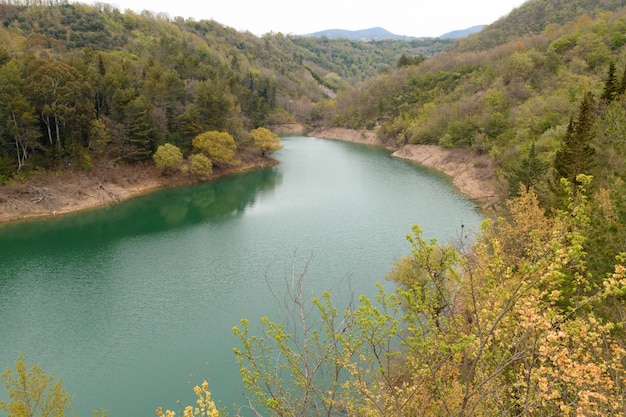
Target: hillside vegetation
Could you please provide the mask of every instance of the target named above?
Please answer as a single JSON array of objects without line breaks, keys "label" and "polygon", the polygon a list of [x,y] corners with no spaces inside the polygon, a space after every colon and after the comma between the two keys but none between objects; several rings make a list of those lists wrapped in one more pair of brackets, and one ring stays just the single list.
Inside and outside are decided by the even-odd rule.
[{"label": "hillside vegetation", "polygon": [[[559,182],[562,177],[575,184],[577,173],[594,176],[591,187],[596,235],[585,249],[597,255],[592,262],[603,273],[611,270],[613,257],[626,249],[626,206],[624,201],[626,170],[626,9],[609,4],[613,10],[600,10],[598,4],[581,1],[569,3],[554,19],[561,21],[572,13],[583,12],[572,20],[561,23],[546,22],[544,30],[500,44],[490,49],[466,51],[462,49],[441,53],[417,65],[409,65],[367,80],[356,88],[342,92],[325,115],[329,123],[356,129],[374,129],[383,140],[391,144],[437,144],[444,147],[463,147],[480,154],[487,154],[497,163],[502,195],[516,195],[520,182],[528,189],[533,188],[544,206],[550,209],[565,208]],[[553,2],[534,0],[494,24],[496,28],[508,28],[511,37],[537,16],[551,6]],[[488,27],[480,37],[491,33]]]},{"label": "hillside vegetation", "polygon": [[[246,319],[233,329],[241,344],[235,351],[246,390],[247,407],[261,415],[290,416],[617,416],[626,415],[626,115],[626,11],[621,1],[563,1],[533,0],[453,48],[451,41],[375,42],[303,38],[272,34],[259,38],[207,21],[198,22],[144,13],[137,15],[108,6],[0,4],[0,97],[1,176],[15,179],[35,168],[88,170],[92,159],[142,161],[158,151],[157,163],[179,164],[191,151],[204,150],[218,164],[235,163],[233,148],[255,141],[278,146],[262,125],[293,121],[373,131],[389,145],[424,144],[463,148],[495,160],[503,198],[475,240],[463,230],[458,241],[444,244],[424,240],[418,226],[408,238],[411,254],[396,261],[388,276],[395,290],[381,290],[375,301],[360,297],[340,312],[327,294],[308,299],[303,283],[306,273],[293,277],[284,310],[290,314],[283,322],[262,318],[263,336],[252,335]],[[200,408],[186,407],[183,415],[219,415],[206,384],[194,388]],[[19,379],[8,371],[2,380],[20,403]],[[207,155],[193,158],[197,170],[208,169]],[[18,372],[24,374],[23,358],[15,364]],[[159,416],[173,416],[159,407]]]},{"label": "hillside vegetation", "polygon": [[37,168],[52,169],[62,168],[89,169],[93,162],[106,160],[130,162],[148,160],[161,144],[169,143],[181,149],[184,155],[192,150],[192,138],[205,131],[222,131],[230,133],[239,145],[250,142],[250,129],[304,119],[313,104],[355,83],[393,68],[400,54],[430,56],[450,43],[435,41],[385,41],[366,43],[353,41],[306,38],[270,34],[261,38],[225,27],[214,21],[196,21],[147,11],[137,14],[102,3],[91,6],[78,3],[2,1],[0,10],[0,182]]}]

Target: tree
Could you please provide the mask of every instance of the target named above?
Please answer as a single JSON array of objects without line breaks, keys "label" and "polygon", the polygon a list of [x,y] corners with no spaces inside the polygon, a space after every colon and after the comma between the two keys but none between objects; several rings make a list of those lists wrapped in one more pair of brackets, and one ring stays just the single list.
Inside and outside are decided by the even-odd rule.
[{"label": "tree", "polygon": [[92,121],[89,133],[89,138],[88,149],[92,152],[97,156],[103,156],[105,152],[107,146],[111,140],[111,136],[104,122],[100,119],[96,119]]},{"label": "tree", "polygon": [[519,191],[519,184],[523,184],[525,191],[529,191],[532,188],[536,188],[542,184],[549,165],[538,157],[534,141],[528,151],[528,155],[522,158],[519,163],[507,177],[511,190]]},{"label": "tree", "polygon": [[158,167],[165,171],[173,170],[178,169],[182,166],[183,161],[183,157],[182,153],[179,148],[172,144],[166,143],[166,144],[159,146],[156,151],[153,155],[153,159],[157,167]]},{"label": "tree", "polygon": [[268,154],[274,151],[282,148],[281,140],[279,136],[273,133],[267,128],[259,127],[259,128],[252,130],[251,133],[255,146],[260,150],[263,155]]},{"label": "tree", "polygon": [[404,52],[398,59],[396,63],[396,67],[399,68],[406,66],[413,65],[418,65],[423,62],[425,61],[425,59],[423,55],[418,55],[414,57],[407,56]]},{"label": "tree", "polygon": [[374,379],[382,374],[381,381],[390,376],[387,365],[394,355],[388,351],[396,328],[389,325],[390,316],[386,314],[378,315],[367,299],[357,312],[351,302],[343,313],[332,305],[330,293],[325,293],[320,297],[308,297],[305,290],[306,266],[300,275],[296,275],[294,263],[293,275],[287,285],[288,294],[284,302],[279,302],[285,314],[281,322],[275,322],[266,317],[261,318],[263,336],[255,336],[251,334],[249,321],[243,318],[233,331],[240,341],[241,347],[235,349],[235,354],[240,365],[243,383],[247,392],[248,406],[259,416],[265,409],[276,416],[338,416],[346,414],[346,410],[361,410],[371,397],[363,394],[367,392],[376,396],[380,388],[371,386]]},{"label": "tree", "polygon": [[72,401],[63,386],[61,378],[54,382],[54,375],[48,376],[37,364],[31,368],[27,366],[24,356],[20,355],[19,359],[15,363],[15,369],[7,369],[1,376],[1,380],[7,391],[8,401],[0,401],[0,410],[7,412],[9,417],[64,417],[70,414],[72,407]]},{"label": "tree", "polygon": [[12,60],[0,68],[0,119],[6,127],[7,139],[13,141],[18,172],[25,165],[27,160],[35,149],[40,147],[40,143],[41,133],[36,111],[23,94],[24,83],[23,74],[24,67],[14,60]]},{"label": "tree", "polygon": [[132,155],[128,155],[130,159],[143,160],[148,159],[152,153],[153,149],[153,145],[152,130],[148,121],[148,117],[150,105],[144,96],[140,95],[129,102],[125,110],[125,124],[128,135],[129,141],[132,146]]},{"label": "tree", "polygon": [[609,299],[626,295],[626,268],[618,262],[613,273],[600,278],[597,286],[586,267],[587,255],[583,249],[590,208],[585,195],[589,177],[578,176],[579,190],[575,193],[564,178],[569,205],[548,220],[531,189],[508,202],[509,217],[485,222],[482,233],[471,246],[464,238],[454,246],[425,241],[418,226],[409,237],[411,254],[396,263],[388,278],[401,285],[390,295],[381,289],[376,304],[362,296],[357,308],[351,303],[341,314],[327,294],[309,303],[302,295],[302,279],[295,278],[288,298],[293,301],[287,320],[280,324],[263,317],[263,336],[252,336],[245,320],[234,330],[242,345],[235,350],[253,411],[264,407],[276,416],[343,415],[394,416],[595,415],[622,415],[626,410],[623,399],[626,394],[626,347],[619,326],[625,310],[622,300],[616,320],[595,312]]},{"label": "tree", "polygon": [[30,101],[35,106],[44,125],[48,143],[60,149],[67,143],[80,143],[82,134],[86,136],[89,122],[95,118],[95,112],[91,100],[93,96],[91,86],[85,82],[83,76],[72,66],[56,60],[34,60],[28,67],[28,76],[26,80],[26,85]]},{"label": "tree", "polygon": [[234,160],[234,157],[237,147],[233,136],[226,132],[212,131],[208,131],[196,136],[192,141],[193,147],[203,152],[213,160],[218,163],[233,164],[239,163],[239,161]]},{"label": "tree", "polygon": [[616,75],[616,71],[615,62],[610,62],[608,73],[603,92],[601,99],[607,102],[610,102],[617,98],[620,93],[620,84]]},{"label": "tree", "polygon": [[207,80],[199,82],[197,88],[195,106],[198,112],[204,130],[230,130],[231,125],[236,115],[235,99],[225,83],[221,83]]},{"label": "tree", "polygon": [[593,140],[595,135],[594,126],[596,116],[595,111],[595,102],[592,92],[585,95],[581,104],[579,113],[575,120],[570,120],[565,137],[561,143],[560,149],[556,152],[554,162],[554,167],[557,179],[564,178],[568,180],[570,184],[576,184],[578,174],[591,174],[593,166],[595,150],[592,145]]},{"label": "tree", "polygon": [[[211,393],[208,389],[208,382],[205,380],[200,386],[196,385],[193,389],[197,399],[197,407],[186,406],[183,411],[183,417],[219,417],[220,414],[214,402],[211,398]],[[163,407],[158,407],[156,411],[157,417],[175,417],[175,412],[168,410],[163,411]]]},{"label": "tree", "polygon": [[189,157],[190,167],[190,173],[200,178],[207,178],[211,175],[213,167],[212,162],[209,158],[202,154],[194,154]]}]

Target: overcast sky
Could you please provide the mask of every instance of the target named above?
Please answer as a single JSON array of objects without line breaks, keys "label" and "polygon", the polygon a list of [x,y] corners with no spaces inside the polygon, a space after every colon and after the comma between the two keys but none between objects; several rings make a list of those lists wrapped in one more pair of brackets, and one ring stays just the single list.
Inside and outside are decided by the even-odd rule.
[{"label": "overcast sky", "polygon": [[525,0],[317,0],[308,1],[291,0],[114,0],[105,2],[114,5],[122,11],[128,9],[138,12],[145,10],[168,13],[172,17],[180,16],[197,20],[212,19],[224,25],[232,27],[240,31],[250,31],[258,36],[269,32],[280,32],[284,34],[306,34],[328,29],[341,29],[354,30],[381,27],[397,35],[435,37],[454,30],[464,29],[477,25],[491,23],[525,2]]}]

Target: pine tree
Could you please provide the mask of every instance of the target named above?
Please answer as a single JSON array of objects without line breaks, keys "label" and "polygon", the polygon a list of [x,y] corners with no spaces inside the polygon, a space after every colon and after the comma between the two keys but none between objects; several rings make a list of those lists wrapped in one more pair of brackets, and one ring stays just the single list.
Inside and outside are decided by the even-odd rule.
[{"label": "pine tree", "polygon": [[618,91],[619,95],[623,95],[626,91],[626,67],[625,65],[624,70]]},{"label": "pine tree", "polygon": [[591,144],[595,134],[594,130],[595,114],[595,100],[592,93],[587,93],[582,101],[579,114],[576,118],[570,120],[565,137],[561,143],[561,147],[556,153],[554,161],[554,166],[556,179],[565,178],[573,185],[577,184],[576,176],[579,174],[585,174],[590,175],[592,171],[595,151]]},{"label": "pine tree", "polygon": [[615,64],[611,61],[609,68],[608,74],[603,93],[601,97],[605,102],[610,102],[616,99],[619,95],[622,87],[618,81],[616,74],[615,75],[616,69]]},{"label": "pine tree", "polygon": [[519,184],[522,184],[527,192],[532,188],[535,188],[542,183],[542,179],[546,172],[548,167],[548,164],[542,161],[538,156],[534,141],[528,151],[528,155],[520,160],[519,166],[513,169],[511,174],[507,178],[510,184],[511,191],[515,193],[519,192]]},{"label": "pine tree", "polygon": [[151,129],[148,122],[149,104],[142,94],[129,103],[126,109],[126,128],[129,137],[129,141],[133,146],[133,150],[132,155],[128,155],[131,159],[142,160],[148,159],[152,154],[153,141],[151,135]]}]

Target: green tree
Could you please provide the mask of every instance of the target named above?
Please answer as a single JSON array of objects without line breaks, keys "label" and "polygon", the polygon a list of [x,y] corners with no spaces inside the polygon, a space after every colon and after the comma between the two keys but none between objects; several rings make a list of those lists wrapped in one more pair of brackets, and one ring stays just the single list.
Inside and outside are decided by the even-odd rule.
[{"label": "green tree", "polygon": [[223,131],[230,130],[233,120],[236,116],[235,100],[233,95],[228,89],[226,84],[208,80],[199,82],[197,87],[195,107],[197,109],[200,121],[205,130],[216,130]]},{"label": "green tree", "polygon": [[15,363],[15,369],[8,368],[2,375],[0,380],[7,390],[8,401],[0,401],[0,410],[7,412],[9,417],[64,417],[70,415],[72,407],[72,401],[62,384],[62,379],[55,380],[53,375],[48,376],[38,365],[29,368],[23,355]]},{"label": "green tree", "polygon": [[5,139],[11,141],[15,150],[18,171],[25,165],[27,160],[35,149],[40,147],[41,131],[36,111],[24,95],[23,91],[24,87],[23,70],[22,64],[12,60],[0,68],[0,117],[5,127]]},{"label": "green tree", "polygon": [[519,196],[507,202],[510,217],[485,222],[481,234],[472,245],[465,238],[454,247],[423,239],[418,226],[409,238],[412,253],[397,263],[388,277],[399,285],[394,294],[379,293],[376,305],[362,296],[358,307],[351,304],[341,314],[328,295],[308,302],[302,295],[300,277],[289,280],[297,286],[288,291],[293,302],[286,320],[279,324],[263,317],[263,336],[251,336],[247,320],[234,330],[242,345],[235,350],[253,410],[269,409],[274,416],[315,415],[419,416],[570,415],[621,415],[626,411],[623,399],[626,394],[626,347],[619,331],[620,315],[625,313],[623,300],[616,308],[621,312],[615,318],[599,317],[596,312],[607,300],[626,295],[626,268],[620,264],[596,286],[586,266],[587,255],[583,248],[590,209],[583,190],[590,178],[579,175],[580,190],[576,193],[565,183],[570,204],[549,220],[533,192],[521,191]]},{"label": "green tree", "polygon": [[509,175],[506,175],[510,185],[510,190],[515,193],[519,191],[519,185],[522,184],[526,192],[533,188],[541,187],[544,182],[545,175],[549,166],[549,164],[541,160],[538,155],[536,149],[535,143],[533,141],[527,155],[521,158],[518,166],[514,167]]},{"label": "green tree", "polygon": [[396,63],[396,67],[399,68],[406,66],[413,65],[418,65],[423,62],[425,61],[425,57],[421,54],[414,57],[407,56],[404,52],[398,59]]},{"label": "green tree", "polygon": [[236,164],[240,162],[234,159],[237,146],[232,135],[226,132],[212,131],[207,131],[196,136],[192,141],[193,147],[203,152],[213,160],[214,162],[228,164]]},{"label": "green tree", "polygon": [[148,118],[149,111],[151,106],[142,94],[129,102],[125,110],[125,124],[128,135],[129,141],[132,147],[132,153],[128,157],[135,160],[144,160],[149,158],[153,151],[153,143],[152,130]]},{"label": "green tree", "polygon": [[104,122],[100,119],[96,119],[92,121],[91,126],[89,133],[89,139],[88,146],[89,150],[99,157],[104,156],[107,146],[111,140],[111,136]]},{"label": "green tree", "polygon": [[261,152],[264,155],[268,154],[274,151],[282,148],[281,140],[279,136],[273,133],[267,128],[260,127],[251,131],[251,135],[253,139],[255,145]]},{"label": "green tree", "polygon": [[182,153],[179,148],[172,144],[166,143],[166,144],[159,146],[153,155],[153,159],[157,167],[161,168],[162,170],[167,171],[179,169],[182,165],[183,161],[183,157]]},{"label": "green tree", "polygon": [[274,416],[340,416],[349,411],[348,415],[375,415],[371,413],[361,413],[372,399],[378,397],[383,391],[374,381],[387,381],[387,388],[392,389],[389,383],[392,379],[389,365],[396,355],[392,350],[392,340],[398,329],[393,324],[393,317],[386,312],[373,306],[368,300],[362,298],[363,304],[358,309],[350,307],[343,312],[334,306],[329,293],[325,293],[320,297],[309,297],[305,290],[306,266],[299,276],[294,275],[287,284],[288,296],[281,306],[286,315],[280,322],[271,321],[268,317],[261,318],[263,336],[256,336],[251,333],[249,320],[243,319],[233,330],[242,345],[234,350],[241,369],[242,378],[250,407],[259,415],[268,409]]},{"label": "green tree", "polygon": [[560,149],[556,152],[554,162],[555,175],[557,179],[564,178],[568,180],[573,185],[577,184],[577,179],[578,174],[591,174],[593,166],[595,150],[592,145],[595,134],[594,125],[596,117],[595,112],[596,108],[593,94],[589,92],[585,95],[581,104],[579,113],[575,120],[570,120],[566,134],[561,144]]},{"label": "green tree", "polygon": [[610,102],[617,98],[620,92],[620,84],[617,78],[616,74],[616,70],[615,63],[611,61],[609,68],[607,77],[601,99],[607,102]]},{"label": "green tree", "polygon": [[56,60],[35,60],[29,64],[26,85],[30,102],[34,104],[45,127],[47,141],[50,145],[54,145],[59,149],[69,143],[80,144],[83,134],[85,138],[88,131],[88,125],[95,116],[94,108],[91,102],[92,94],[91,86],[85,82],[82,75],[72,66]]},{"label": "green tree", "polygon": [[213,168],[212,161],[206,156],[202,154],[193,154],[188,158],[190,163],[190,170],[191,174],[197,177],[205,179],[209,177],[212,173]]}]

